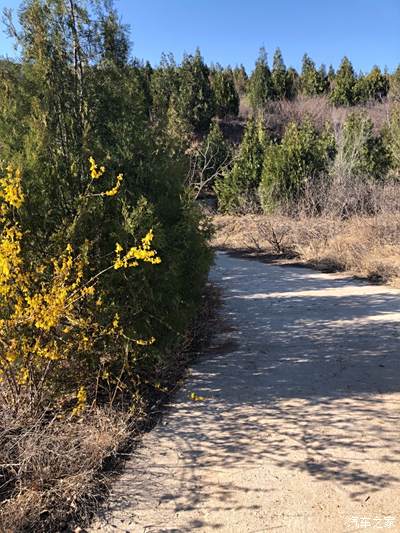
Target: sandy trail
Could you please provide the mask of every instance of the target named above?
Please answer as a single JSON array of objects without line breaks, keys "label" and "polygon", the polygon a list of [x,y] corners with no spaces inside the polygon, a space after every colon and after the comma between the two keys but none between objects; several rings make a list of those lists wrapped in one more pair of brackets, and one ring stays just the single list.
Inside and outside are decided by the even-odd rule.
[{"label": "sandy trail", "polygon": [[[96,520],[90,531],[119,532],[265,532],[270,531],[316,533],[352,531],[400,531],[400,291],[386,287],[369,285],[340,275],[325,274],[302,268],[267,265],[218,253],[211,277],[223,290],[223,315],[226,323],[223,331],[217,332],[209,349],[194,366],[185,386],[173,401],[159,425],[143,438],[143,446],[135,452],[114,487],[107,507]],[[203,396],[205,401],[189,400],[191,391]]]}]

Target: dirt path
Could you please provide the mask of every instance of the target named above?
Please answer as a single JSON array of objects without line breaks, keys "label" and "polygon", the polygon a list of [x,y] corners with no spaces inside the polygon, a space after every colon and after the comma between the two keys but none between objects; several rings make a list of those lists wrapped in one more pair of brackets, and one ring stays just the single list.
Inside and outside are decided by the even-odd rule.
[{"label": "dirt path", "polygon": [[[251,533],[271,531],[317,533],[352,531],[400,531],[400,291],[381,286],[368,285],[339,275],[322,274],[308,269],[267,265],[219,253],[211,278],[223,288],[223,313],[228,327],[216,334],[212,346],[194,366],[191,377],[158,426],[144,438],[143,446],[128,463],[125,472],[115,485],[107,509],[94,525],[92,531],[113,532],[218,532]],[[190,401],[190,392],[203,396],[203,401]]]}]

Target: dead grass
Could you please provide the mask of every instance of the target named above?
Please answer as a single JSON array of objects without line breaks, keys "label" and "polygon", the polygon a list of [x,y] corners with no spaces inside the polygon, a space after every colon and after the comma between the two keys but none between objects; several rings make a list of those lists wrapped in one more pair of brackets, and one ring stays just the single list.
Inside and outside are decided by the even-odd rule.
[{"label": "dead grass", "polygon": [[0,449],[0,532],[29,531],[49,531],[62,529],[72,517],[79,515],[80,520],[84,520],[105,486],[103,470],[106,462],[111,460],[126,442],[129,434],[128,416],[124,413],[103,409],[91,410],[80,420],[71,420],[59,418],[34,417],[22,412],[12,413],[3,408],[1,414]]},{"label": "dead grass", "polygon": [[[398,285],[400,281],[400,214],[380,214],[372,217],[356,216],[346,220],[326,217],[304,217],[292,218],[285,216],[245,215],[240,217],[219,215],[214,218],[215,233],[213,243],[215,247],[231,250],[252,252],[256,254],[269,254],[274,257],[294,257],[307,264],[323,270],[342,270],[377,281],[388,282]],[[278,236],[280,249],[277,248],[274,236]]]},{"label": "dead grass", "polygon": [[327,123],[331,124],[336,131],[341,128],[349,113],[356,111],[360,111],[364,112],[369,116],[373,123],[375,132],[381,131],[385,124],[387,124],[390,114],[390,109],[392,104],[388,101],[380,102],[372,102],[367,104],[350,107],[336,107],[331,104],[326,96],[314,97],[305,97],[300,95],[292,101],[286,100],[268,102],[265,112],[265,122],[267,130],[271,132],[271,134],[281,138],[287,125],[291,122],[301,124],[304,120],[306,116],[310,119],[316,129],[321,131]]},{"label": "dead grass", "polygon": [[203,301],[196,319],[178,347],[158,369],[153,370],[152,381],[159,381],[161,385],[155,388],[146,377],[142,376],[142,388],[131,399],[129,405],[124,401],[113,407],[97,407],[89,410],[80,418],[72,418],[65,415],[44,413],[36,415],[21,411],[16,413],[0,405],[0,533],[34,532],[80,531],[79,526],[85,527],[101,501],[106,497],[113,475],[121,470],[127,451],[132,452],[143,431],[150,429],[159,418],[161,407],[175,391],[182,379],[190,361],[208,340],[219,301],[219,291],[209,284],[203,294]]}]

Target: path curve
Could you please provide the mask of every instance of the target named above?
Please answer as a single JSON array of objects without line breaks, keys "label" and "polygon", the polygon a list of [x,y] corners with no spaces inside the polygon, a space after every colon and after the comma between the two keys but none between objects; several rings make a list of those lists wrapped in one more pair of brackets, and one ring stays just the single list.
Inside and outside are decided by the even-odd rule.
[{"label": "path curve", "polygon": [[[383,286],[371,285],[339,275],[325,274],[303,268],[268,265],[219,253],[210,278],[223,289],[224,328],[215,334],[211,347],[194,365],[191,375],[156,428],[144,437],[142,446],[127,463],[125,471],[115,484],[107,507],[94,523],[90,531],[148,533],[218,532],[249,533],[273,531],[315,533],[333,533],[347,531],[400,531],[400,291]],[[206,399],[194,402],[188,398],[193,391]]]}]

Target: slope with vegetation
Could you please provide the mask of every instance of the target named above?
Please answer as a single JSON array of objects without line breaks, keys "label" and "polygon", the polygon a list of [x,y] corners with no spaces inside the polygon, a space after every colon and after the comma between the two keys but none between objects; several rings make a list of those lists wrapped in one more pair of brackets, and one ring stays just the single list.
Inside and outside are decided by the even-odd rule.
[{"label": "slope with vegetation", "polygon": [[[216,244],[295,254],[318,263],[329,262],[336,267],[371,271],[386,279],[399,274],[394,266],[400,255],[398,185],[400,173],[400,67],[392,74],[375,67],[367,74],[357,74],[346,57],[337,70],[318,66],[305,54],[301,73],[285,65],[280,49],[275,52],[271,69],[263,48],[250,76],[243,66],[206,65],[198,49],[177,64],[172,55],[163,55],[158,67],[131,58],[128,32],[108,0],[24,0],[19,11],[17,29],[10,11],[5,12],[8,32],[19,48],[19,60],[0,59],[0,387],[2,424],[0,428],[0,529],[50,531],[58,528],[73,514],[83,513],[91,496],[98,491],[102,469],[129,438],[130,430],[146,417],[154,400],[174,386],[193,323],[200,310],[212,255],[208,243],[212,232],[210,222],[196,200],[208,197],[216,201],[221,217],[216,218]],[[238,220],[249,232],[236,232]],[[365,266],[375,257],[374,269]]]}]

